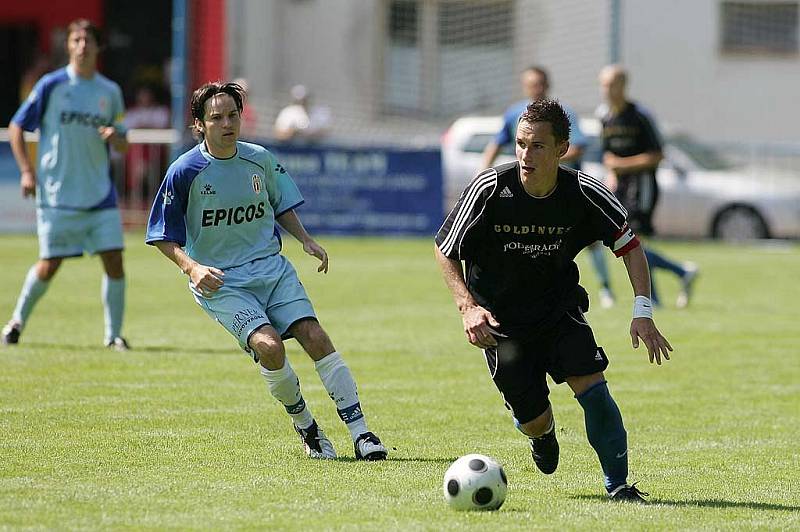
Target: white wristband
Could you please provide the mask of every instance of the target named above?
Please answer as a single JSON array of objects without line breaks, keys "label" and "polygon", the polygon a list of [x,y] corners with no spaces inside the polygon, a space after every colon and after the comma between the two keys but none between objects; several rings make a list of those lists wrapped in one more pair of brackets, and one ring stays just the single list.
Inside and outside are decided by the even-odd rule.
[{"label": "white wristband", "polygon": [[652,304],[650,298],[643,296],[635,296],[633,310],[633,318],[647,318],[652,319]]}]

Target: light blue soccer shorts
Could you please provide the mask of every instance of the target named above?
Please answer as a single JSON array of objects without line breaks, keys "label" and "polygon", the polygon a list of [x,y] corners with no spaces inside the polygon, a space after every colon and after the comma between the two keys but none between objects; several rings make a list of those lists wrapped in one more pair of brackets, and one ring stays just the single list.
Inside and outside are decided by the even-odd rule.
[{"label": "light blue soccer shorts", "polygon": [[85,252],[92,254],[114,250],[123,250],[124,244],[120,211],[116,208],[93,210],[77,210],[40,207],[37,211],[37,228],[40,250],[39,256],[43,259],[81,256]]},{"label": "light blue soccer shorts", "polygon": [[306,318],[317,319],[313,307],[291,263],[279,253],[271,256],[224,270],[223,286],[212,294],[203,297],[190,283],[190,287],[197,303],[213,318],[238,340],[241,347],[249,353],[248,340],[252,333],[264,324],[269,324],[284,338],[288,337],[288,328],[297,321]]}]

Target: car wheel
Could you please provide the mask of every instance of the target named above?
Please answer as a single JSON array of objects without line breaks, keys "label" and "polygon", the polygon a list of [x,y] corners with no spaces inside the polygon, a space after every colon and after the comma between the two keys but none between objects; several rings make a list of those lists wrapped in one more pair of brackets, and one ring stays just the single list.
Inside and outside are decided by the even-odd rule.
[{"label": "car wheel", "polygon": [[727,241],[737,241],[768,238],[769,232],[766,223],[760,214],[754,208],[743,206],[734,206],[725,209],[720,213],[716,217],[713,228],[713,237]]}]

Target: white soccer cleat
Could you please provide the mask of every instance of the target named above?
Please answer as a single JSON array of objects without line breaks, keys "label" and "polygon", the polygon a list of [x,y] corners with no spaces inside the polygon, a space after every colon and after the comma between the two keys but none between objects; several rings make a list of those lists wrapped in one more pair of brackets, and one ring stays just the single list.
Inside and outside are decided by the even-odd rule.
[{"label": "white soccer cleat", "polygon": [[10,320],[2,329],[2,343],[5,345],[10,345],[19,343],[20,335],[21,337],[21,325],[18,321]]},{"label": "white soccer cleat", "polygon": [[615,300],[612,292],[607,288],[601,288],[598,293],[599,297],[600,306],[604,309],[608,309],[612,308],[615,304]]},{"label": "white soccer cleat", "polygon": [[115,338],[106,342],[105,344],[108,349],[119,352],[125,352],[130,350],[130,347],[126,339],[122,337],[115,337]]},{"label": "white soccer cleat", "polygon": [[697,265],[688,261],[683,266],[686,273],[681,278],[681,290],[677,297],[676,304],[677,308],[684,308],[688,306],[692,293],[693,285],[699,273],[699,269]]},{"label": "white soccer cleat", "polygon": [[383,446],[379,438],[371,432],[366,432],[359,436],[354,443],[355,453],[356,460],[374,461],[385,460],[388,453],[387,449]]},{"label": "white soccer cleat", "polygon": [[331,442],[325,435],[322,429],[317,424],[315,420],[311,426],[305,429],[301,429],[294,425],[295,430],[301,438],[305,452],[310,458],[319,459],[332,459],[337,457],[336,451]]}]

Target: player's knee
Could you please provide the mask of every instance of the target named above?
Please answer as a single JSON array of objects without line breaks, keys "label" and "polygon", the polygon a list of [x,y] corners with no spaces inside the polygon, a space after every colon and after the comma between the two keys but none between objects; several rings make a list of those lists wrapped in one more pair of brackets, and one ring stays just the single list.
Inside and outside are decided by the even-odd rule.
[{"label": "player's knee", "polygon": [[51,280],[61,265],[62,259],[58,258],[54,258],[52,259],[42,259],[37,262],[36,267],[36,273],[39,280],[46,281]]},{"label": "player's knee", "polygon": [[522,432],[531,437],[537,437],[542,435],[550,428],[552,421],[552,410],[548,406],[547,410],[532,420],[520,425]]},{"label": "player's knee", "polygon": [[299,321],[292,325],[290,331],[298,340],[306,351],[314,360],[318,360],[329,354],[335,350],[329,336],[326,332],[316,320],[307,319]]},{"label": "player's knee", "polygon": [[250,348],[255,352],[261,365],[266,368],[272,370],[280,369],[283,366],[285,358],[285,349],[283,343],[278,337],[256,331],[251,337],[249,343]]},{"label": "player's knee", "polygon": [[106,252],[101,255],[105,272],[111,279],[118,279],[124,277],[124,271],[123,260],[121,251],[112,251],[110,252]]}]

